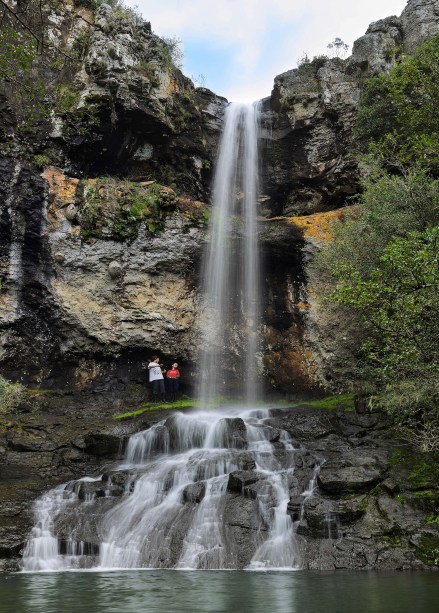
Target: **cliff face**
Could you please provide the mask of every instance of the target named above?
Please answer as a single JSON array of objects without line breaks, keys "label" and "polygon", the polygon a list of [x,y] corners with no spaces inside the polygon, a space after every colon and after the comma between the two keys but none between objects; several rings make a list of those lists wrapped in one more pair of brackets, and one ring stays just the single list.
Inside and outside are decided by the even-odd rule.
[{"label": "cliff face", "polygon": [[[48,35],[69,50],[80,44],[80,56],[70,67],[69,79],[58,83],[59,101],[48,123],[38,124],[34,134],[21,139],[16,133],[16,108],[1,104],[3,151],[1,162],[0,342],[3,373],[33,386],[104,391],[134,403],[147,395],[145,360],[151,352],[160,351],[165,359],[181,361],[189,390],[196,377],[196,358],[199,338],[195,323],[199,309],[198,276],[203,245],[207,238],[210,183],[226,100],[204,89],[197,88],[173,65],[169,47],[151,32],[151,26],[130,13],[116,13],[104,5],[94,13],[78,0],[47,12]],[[315,60],[276,78],[272,97],[263,101],[264,122],[270,124],[269,147],[262,146],[264,173],[260,233],[264,260],[263,307],[264,318],[261,374],[266,389],[290,393],[326,388],[333,341],[319,327],[318,297],[307,289],[303,268],[322,240],[328,239],[327,226],[347,197],[358,190],[358,171],[352,156],[353,127],[364,78],[389,69],[402,48],[408,52],[439,29],[438,3],[412,0],[400,18],[391,17],[372,24],[365,35],[356,42],[349,59]]]},{"label": "cliff face", "polygon": [[[272,129],[272,140],[264,153],[265,165],[264,189],[267,196],[264,203],[268,211],[277,216],[285,216],[284,224],[298,221],[303,231],[302,263],[312,257],[320,242],[329,237],[318,230],[327,213],[346,205],[346,199],[360,190],[358,168],[353,153],[356,149],[354,126],[363,84],[368,77],[389,71],[401,53],[411,53],[424,41],[439,31],[439,3],[428,0],[410,0],[400,17],[389,17],[371,24],[365,35],[354,43],[351,56],[345,60],[319,58],[276,77],[271,98],[264,100],[264,110],[271,119]],[[351,357],[348,350],[339,346],[340,334],[333,334],[343,321],[324,322],[319,306],[318,287],[307,287],[301,297],[306,306],[302,322],[302,346],[307,353],[306,370],[315,383],[327,389],[336,389],[337,361],[349,361]],[[300,222],[305,215],[305,223]]]},{"label": "cliff face", "polygon": [[195,352],[194,323],[197,301],[194,287],[208,216],[206,206],[195,199],[208,200],[212,169],[226,101],[205,89],[197,89],[173,64],[170,47],[151,32],[150,25],[129,12],[115,12],[105,4],[93,14],[86,1],[51,5],[45,14],[48,40],[56,41],[70,55],[81,43],[81,57],[69,65],[69,74],[59,77],[58,100],[49,123],[38,120],[33,133],[24,138],[16,131],[18,109],[4,103],[2,109],[4,152],[10,152],[1,159],[2,212],[0,217],[1,335],[3,373],[33,386],[84,389],[90,387],[127,393],[145,380],[144,363],[153,350],[188,364]]}]

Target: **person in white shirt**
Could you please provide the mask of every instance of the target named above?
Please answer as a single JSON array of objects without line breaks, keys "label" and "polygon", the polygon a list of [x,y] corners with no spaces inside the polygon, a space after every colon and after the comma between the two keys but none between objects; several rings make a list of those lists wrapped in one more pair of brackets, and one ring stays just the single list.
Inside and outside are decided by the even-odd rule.
[{"label": "person in white shirt", "polygon": [[158,396],[161,395],[163,403],[165,401],[165,393],[164,376],[163,376],[166,371],[162,371],[162,369],[159,363],[159,356],[154,356],[152,360],[148,365],[149,373],[149,380],[152,385],[153,403],[157,403]]}]

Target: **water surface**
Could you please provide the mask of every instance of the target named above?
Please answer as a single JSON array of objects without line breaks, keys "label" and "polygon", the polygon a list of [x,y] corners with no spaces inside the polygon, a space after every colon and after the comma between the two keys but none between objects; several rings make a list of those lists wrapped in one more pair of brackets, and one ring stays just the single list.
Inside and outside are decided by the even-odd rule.
[{"label": "water surface", "polygon": [[131,613],[365,613],[436,613],[439,609],[439,575],[435,573],[404,573],[292,572],[196,571],[186,572],[157,570],[153,571],[80,572],[21,574],[0,577],[0,613],[74,613],[80,612]]}]

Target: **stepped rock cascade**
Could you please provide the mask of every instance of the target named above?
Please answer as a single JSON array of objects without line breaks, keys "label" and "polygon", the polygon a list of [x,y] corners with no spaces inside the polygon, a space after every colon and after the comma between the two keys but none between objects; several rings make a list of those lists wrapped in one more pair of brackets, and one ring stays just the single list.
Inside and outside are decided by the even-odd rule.
[{"label": "stepped rock cascade", "polygon": [[[188,414],[176,413],[152,427],[130,437],[123,462],[95,479],[87,477],[55,488],[38,500],[35,507],[36,523],[24,554],[23,567],[24,571],[63,570],[79,568],[168,568],[191,569],[297,569],[301,567],[300,540],[295,534],[301,514],[290,516],[288,506],[292,487],[306,501],[314,486],[320,458],[295,447],[287,432],[270,426],[270,410],[237,407],[219,411],[201,411]],[[299,468],[301,486],[296,475],[296,463]],[[238,537],[242,522],[247,524]]]},{"label": "stepped rock cascade", "polygon": [[259,346],[260,306],[260,260],[256,226],[258,195],[258,156],[259,104],[244,104],[232,103],[226,108],[224,129],[221,137],[213,187],[213,208],[211,218],[211,239],[205,252],[203,270],[203,287],[205,299],[205,316],[202,320],[203,342],[200,364],[201,375],[198,396],[203,399],[214,398],[228,391],[230,372],[240,381],[235,390],[248,404],[260,396],[256,358]]}]

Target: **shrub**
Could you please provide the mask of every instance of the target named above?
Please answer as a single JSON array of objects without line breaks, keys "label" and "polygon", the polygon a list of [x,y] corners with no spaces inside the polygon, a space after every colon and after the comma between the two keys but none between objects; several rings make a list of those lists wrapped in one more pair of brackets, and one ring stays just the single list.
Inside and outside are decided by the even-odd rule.
[{"label": "shrub", "polygon": [[2,421],[7,414],[12,412],[19,404],[23,399],[25,395],[25,387],[18,383],[13,383],[9,381],[0,374],[0,421]]}]

